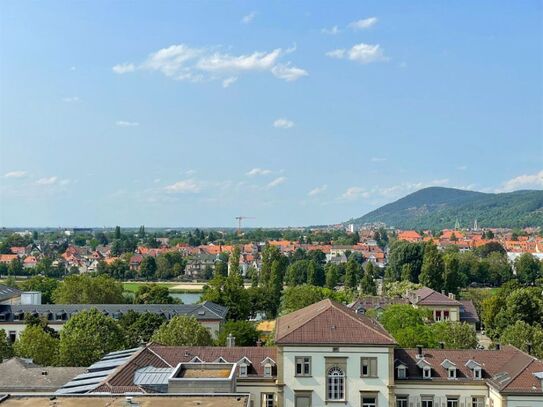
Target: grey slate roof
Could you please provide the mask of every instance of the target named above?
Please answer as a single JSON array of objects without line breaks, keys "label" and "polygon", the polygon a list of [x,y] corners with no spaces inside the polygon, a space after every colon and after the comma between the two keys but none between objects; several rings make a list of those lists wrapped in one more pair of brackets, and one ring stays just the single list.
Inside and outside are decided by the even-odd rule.
[{"label": "grey slate roof", "polygon": [[[178,315],[194,316],[197,320],[204,321],[211,321],[224,320],[227,312],[227,308],[211,302],[206,302],[199,304],[52,304],[30,305],[0,305],[0,320],[7,322],[19,322],[18,315],[20,319],[25,313],[36,314],[47,317],[52,323],[66,320],[74,314],[81,311],[94,308],[115,318],[117,318],[131,310],[139,313],[150,312],[158,314],[162,314],[168,319]],[[57,319],[57,314],[61,318]]]},{"label": "grey slate roof", "polygon": [[56,390],[63,384],[72,377],[85,371],[85,368],[73,367],[42,367],[18,358],[12,358],[0,364],[0,392],[10,393],[15,392],[51,392]]},{"label": "grey slate roof", "polygon": [[0,284],[0,302],[3,301],[16,297],[20,296],[22,292],[16,288],[15,288]]}]

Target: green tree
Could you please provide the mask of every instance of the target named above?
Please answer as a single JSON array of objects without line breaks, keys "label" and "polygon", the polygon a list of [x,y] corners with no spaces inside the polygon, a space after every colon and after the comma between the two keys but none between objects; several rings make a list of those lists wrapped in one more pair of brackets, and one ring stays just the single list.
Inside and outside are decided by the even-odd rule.
[{"label": "green tree", "polygon": [[210,301],[228,307],[227,319],[231,320],[245,320],[251,312],[251,300],[248,293],[243,284],[243,279],[239,273],[234,273],[225,278],[221,275],[217,275],[205,285],[203,290],[202,301]]},{"label": "green tree", "polygon": [[313,259],[309,261],[307,272],[307,283],[311,285],[320,286],[320,287],[324,286],[325,279],[323,266]]},{"label": "green tree", "polygon": [[227,343],[227,338],[230,333],[235,339],[236,346],[255,346],[259,338],[259,331],[256,329],[255,324],[249,321],[227,321],[221,328],[218,336],[217,343],[220,346],[225,346]]},{"label": "green tree", "polygon": [[24,274],[24,269],[21,261],[17,258],[10,261],[8,268],[8,273],[13,276],[22,275]]},{"label": "green tree", "polygon": [[389,332],[398,340],[397,336],[400,331],[406,328],[419,328],[423,327],[430,316],[430,311],[427,309],[415,308],[409,304],[394,304],[396,305],[391,305],[384,310],[380,318],[380,321],[387,331]]},{"label": "green tree", "polygon": [[524,351],[528,351],[529,343],[532,347],[532,355],[538,358],[543,358],[543,330],[540,325],[530,325],[523,321],[516,321],[515,323],[507,327],[503,332],[500,338],[500,342],[503,344],[510,344]]},{"label": "green tree", "polygon": [[384,291],[388,297],[401,297],[405,295],[409,291],[413,291],[423,286],[420,284],[416,284],[406,280],[401,280],[403,281],[388,282],[384,284]]},{"label": "green tree", "polygon": [[539,260],[529,253],[525,253],[516,259],[514,264],[518,279],[521,283],[526,284],[533,285],[537,279],[541,276],[541,264]]},{"label": "green tree", "polygon": [[218,259],[215,263],[214,270],[214,275],[219,275],[225,277],[229,276],[228,275],[228,255],[224,253],[221,253]]},{"label": "green tree", "polygon": [[339,268],[336,264],[330,263],[328,263],[325,267],[325,287],[329,289],[335,289],[338,284],[339,280]]},{"label": "green tree", "polygon": [[149,342],[152,336],[157,329],[166,322],[166,318],[162,315],[150,312],[138,313],[132,310],[130,310],[121,316],[119,323],[125,334],[125,339],[127,347],[136,347],[142,344]]},{"label": "green tree", "polygon": [[444,265],[442,256],[434,244],[428,244],[424,250],[424,253],[421,271],[419,278],[420,283],[437,291],[441,290],[443,286],[443,279]]},{"label": "green tree", "polygon": [[125,348],[125,338],[124,333],[119,324],[113,319],[93,308],[89,310],[82,311],[71,317],[62,329],[61,334],[59,352],[59,363],[63,366],[88,366],[100,359],[107,353],[119,350]]},{"label": "green tree", "polygon": [[51,304],[53,301],[53,293],[58,287],[60,283],[57,279],[37,275],[25,280],[20,283],[20,288],[25,291],[37,291],[41,292],[42,296],[42,304]]},{"label": "green tree", "polygon": [[358,287],[358,283],[361,276],[361,266],[351,255],[349,259],[346,264],[345,271],[344,281],[344,285],[346,289],[355,289]]},{"label": "green tree", "polygon": [[119,239],[115,239],[112,243],[110,248],[110,252],[111,256],[116,257],[120,256],[123,252],[123,249],[121,241]]},{"label": "green tree", "polygon": [[260,279],[259,284],[265,287],[269,286],[269,281],[271,278],[272,265],[275,260],[280,260],[282,256],[280,250],[275,246],[270,245],[266,245],[262,253],[262,264],[260,274]]},{"label": "green tree", "polygon": [[240,265],[239,267],[240,261],[240,254],[241,252],[239,246],[235,246],[230,256],[229,257],[229,273],[240,273]]},{"label": "green tree", "polygon": [[57,304],[116,304],[125,302],[123,295],[123,287],[121,283],[108,276],[102,275],[94,277],[87,274],[81,275],[71,275],[65,278],[60,284],[58,288],[54,290],[53,295],[54,302]]},{"label": "green tree", "polygon": [[363,295],[377,295],[377,288],[374,279],[374,267],[371,261],[367,262],[365,267],[365,271],[360,283],[360,290]]},{"label": "green tree", "polygon": [[342,292],[337,292],[330,289],[308,285],[298,285],[300,286],[288,287],[284,292],[281,301],[281,314],[283,315],[297,310],[327,298],[339,302],[349,302],[353,299],[348,293]]},{"label": "green tree", "polygon": [[121,239],[121,230],[120,226],[116,226],[115,228],[114,235],[114,239]]},{"label": "green tree", "polygon": [[34,325],[27,325],[20,335],[13,347],[16,355],[25,358],[31,358],[36,363],[43,366],[52,366],[56,364],[58,359],[59,345],[59,339],[55,338],[43,330],[40,326]]},{"label": "green tree", "polygon": [[446,321],[448,322],[440,322],[436,323],[431,326],[435,340],[444,343],[446,348],[451,349],[475,349],[478,343],[475,330],[469,324],[456,322]]},{"label": "green tree", "polygon": [[459,261],[456,254],[447,254],[444,260],[445,268],[444,266],[443,280],[443,284],[442,288],[448,293],[458,294],[460,288],[464,286],[466,282],[460,272],[459,267]]},{"label": "green tree", "polygon": [[6,333],[5,330],[0,328],[0,360],[6,359],[11,357],[13,353],[13,350],[10,341],[9,341]]},{"label": "green tree", "polygon": [[157,268],[156,262],[154,257],[150,256],[145,256],[142,261],[140,265],[139,271],[139,275],[147,280],[155,278],[155,276]]},{"label": "green tree", "polygon": [[419,280],[423,258],[424,250],[424,245],[419,243],[411,243],[404,241],[396,240],[390,247],[388,259],[389,278],[393,281],[401,280],[402,274],[407,275],[403,266],[406,264],[410,264],[409,275],[410,281],[417,283]]},{"label": "green tree", "polygon": [[174,316],[167,324],[163,324],[152,336],[152,341],[156,342],[163,345],[172,346],[210,346],[212,343],[212,339],[208,330],[197,321],[195,317],[191,316]]},{"label": "green tree", "polygon": [[298,260],[290,264],[287,268],[285,278],[285,284],[291,287],[294,286],[303,284],[307,282],[308,278],[307,274],[310,267],[311,261],[306,259],[302,260]]},{"label": "green tree", "polygon": [[179,299],[171,297],[167,286],[156,284],[143,284],[139,285],[134,298],[134,304],[180,304],[181,302]]}]

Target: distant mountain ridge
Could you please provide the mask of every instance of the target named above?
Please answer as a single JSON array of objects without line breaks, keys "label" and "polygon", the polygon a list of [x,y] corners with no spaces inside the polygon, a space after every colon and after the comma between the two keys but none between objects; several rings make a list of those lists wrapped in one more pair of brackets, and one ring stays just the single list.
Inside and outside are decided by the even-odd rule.
[{"label": "distant mountain ridge", "polygon": [[396,201],[383,206],[358,218],[346,221],[357,225],[381,222],[389,226],[404,229],[434,229],[453,228],[457,219],[462,227],[471,227],[476,219],[480,227],[516,227],[543,226],[543,190],[527,190],[504,193],[486,193],[441,187],[428,187],[410,194]]}]

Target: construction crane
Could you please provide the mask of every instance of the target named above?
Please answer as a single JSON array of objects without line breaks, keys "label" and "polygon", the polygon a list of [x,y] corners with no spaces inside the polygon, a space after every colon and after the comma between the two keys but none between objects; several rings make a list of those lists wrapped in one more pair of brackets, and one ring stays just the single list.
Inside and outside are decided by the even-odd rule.
[{"label": "construction crane", "polygon": [[234,218],[238,221],[238,225],[237,234],[240,234],[241,232],[242,220],[247,219],[255,219],[254,217],[242,216],[238,216]]}]

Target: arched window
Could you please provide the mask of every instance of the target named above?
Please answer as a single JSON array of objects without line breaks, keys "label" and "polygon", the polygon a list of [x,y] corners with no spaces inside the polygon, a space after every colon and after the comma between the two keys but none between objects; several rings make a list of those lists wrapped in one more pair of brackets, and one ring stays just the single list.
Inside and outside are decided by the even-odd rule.
[{"label": "arched window", "polygon": [[328,372],[328,400],[344,400],[344,393],[345,375],[342,369],[336,367],[332,367]]}]

